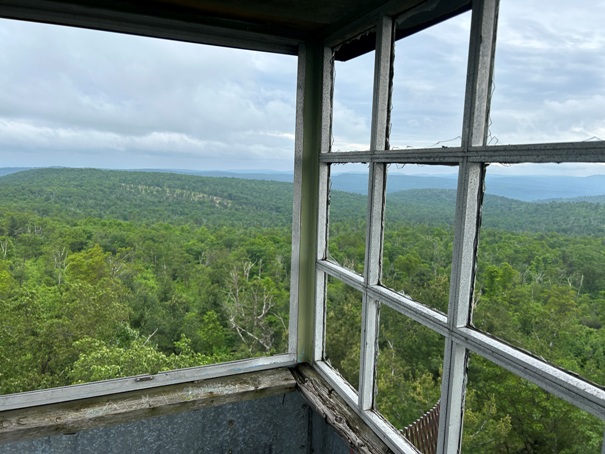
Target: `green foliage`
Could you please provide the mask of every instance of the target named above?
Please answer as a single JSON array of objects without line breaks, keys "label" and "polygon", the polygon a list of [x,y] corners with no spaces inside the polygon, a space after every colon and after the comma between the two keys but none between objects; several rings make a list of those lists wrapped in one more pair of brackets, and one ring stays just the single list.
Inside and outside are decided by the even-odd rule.
[{"label": "green foliage", "polygon": [[203,353],[210,355],[227,355],[227,349],[229,334],[227,330],[221,325],[219,317],[216,312],[212,310],[203,315],[200,327],[198,333],[200,344],[199,350]]},{"label": "green foliage", "polygon": [[[7,393],[204,364],[266,354],[280,353],[286,350],[289,303],[290,227],[291,186],[284,184],[179,175],[70,169],[40,169],[0,179],[0,304],[4,316],[0,321],[0,358],[4,367],[0,371],[0,393]],[[239,276],[235,286],[231,275]]]},{"label": "green foliage", "polygon": [[353,387],[357,388],[359,381],[361,325],[361,309],[362,303],[360,293],[338,280],[329,279],[327,287],[326,328],[325,353],[326,358],[334,368],[338,370]]},{"label": "green foliage", "polygon": [[73,364],[69,372],[70,382],[75,383],[82,383],[145,374],[155,374],[161,371],[173,370],[181,368],[205,365],[227,360],[229,356],[220,354],[208,356],[194,351],[188,338],[183,336],[175,344],[176,353],[168,355],[159,351],[152,345],[140,338],[134,339],[127,347],[109,346],[103,342],[93,338],[86,337],[74,343],[73,347],[79,354],[78,358]]},{"label": "green foliage", "polygon": [[[486,396],[479,398],[474,390],[469,390],[466,395],[466,400],[464,420],[464,431],[462,445],[465,452],[482,453],[497,452],[497,447],[505,445],[506,442],[512,429],[511,422],[511,418],[510,414],[498,415],[498,403],[495,395]],[[479,409],[476,405],[480,405]]]},{"label": "green foliage", "polygon": [[[0,393],[9,393],[175,369],[286,351],[288,336],[292,186],[286,183],[169,174],[71,169],[38,169],[0,177]],[[586,202],[532,204],[487,196],[479,247],[479,258],[474,297],[474,326],[599,384],[605,385],[605,255],[603,206]],[[467,452],[488,453],[598,453],[604,424],[486,361],[473,357],[469,366],[470,384],[466,399],[464,447]],[[447,312],[452,258],[454,192],[445,190],[415,190],[388,195],[381,284],[443,313]],[[396,427],[403,428],[436,404],[440,394],[444,344],[441,336],[386,307],[381,307],[376,407]],[[327,285],[326,358],[354,387],[358,386],[362,302],[359,292],[332,278]],[[361,274],[364,265],[367,198],[355,194],[335,192],[330,206],[329,257]]]},{"label": "green foliage", "polygon": [[520,378],[479,357],[472,356],[469,367],[469,397],[466,408],[465,423],[468,424],[463,442],[463,450],[480,453],[522,453],[526,452],[539,453],[599,453],[602,439],[603,423],[595,418]]},{"label": "green foliage", "polygon": [[65,266],[69,268],[67,274],[69,279],[75,281],[81,281],[93,284],[102,280],[110,278],[110,268],[107,259],[109,254],[104,253],[100,246],[97,244],[90,249],[80,252],[74,253],[68,256]]},{"label": "green foliage", "polygon": [[17,286],[17,281],[15,280],[10,272],[9,265],[4,259],[0,263],[0,299],[8,299],[13,293]]},{"label": "green foliage", "polygon": [[412,423],[437,404],[441,391],[441,378],[444,340],[440,335],[417,323],[388,307],[383,305],[381,309],[379,332],[379,353],[376,373],[377,377],[378,393],[376,400],[376,408],[387,417],[392,424],[401,429]]}]

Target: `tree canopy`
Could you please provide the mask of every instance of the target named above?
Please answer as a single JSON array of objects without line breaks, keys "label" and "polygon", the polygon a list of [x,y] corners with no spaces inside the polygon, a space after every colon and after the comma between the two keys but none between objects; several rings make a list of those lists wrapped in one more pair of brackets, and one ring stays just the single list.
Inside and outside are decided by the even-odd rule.
[{"label": "tree canopy", "polygon": [[[292,192],[290,183],[148,172],[134,172],[87,169],[36,169],[0,176],[0,312],[0,394],[114,378],[285,352],[288,341]],[[473,326],[604,387],[605,381],[605,274],[604,205],[587,201],[531,203],[486,196],[474,296]],[[470,359],[463,449],[475,453],[599,453],[603,423],[475,355]],[[447,311],[453,240],[454,191],[435,189],[401,191],[387,197],[381,284],[443,313]],[[441,336],[387,307],[381,308],[376,408],[400,430],[434,406],[440,395],[444,340]],[[335,279],[329,279],[327,293],[326,358],[355,388],[358,384],[361,319],[360,293]],[[367,198],[356,193],[334,192],[330,206],[330,258],[355,272],[363,271]]]}]

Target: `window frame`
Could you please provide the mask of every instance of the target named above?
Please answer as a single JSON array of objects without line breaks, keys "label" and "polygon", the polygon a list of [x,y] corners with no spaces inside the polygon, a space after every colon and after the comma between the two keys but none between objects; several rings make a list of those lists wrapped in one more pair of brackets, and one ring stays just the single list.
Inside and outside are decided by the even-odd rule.
[{"label": "window frame", "polygon": [[[371,150],[334,152],[330,148],[331,99],[324,102],[322,113],[322,133],[319,174],[317,275],[316,288],[316,319],[314,364],[320,373],[395,452],[412,453],[418,451],[374,409],[376,379],[375,374],[380,304],[384,304],[445,337],[438,446],[437,452],[458,453],[461,445],[467,365],[470,352],[481,356],[600,419],[605,420],[605,390],[547,362],[477,330],[471,326],[473,293],[477,259],[477,250],[486,167],[491,163],[605,162],[605,142],[577,142],[487,146],[489,116],[499,0],[473,2],[461,147],[391,150],[388,146],[388,112],[391,95],[392,53],[395,39],[393,29],[400,18],[383,16],[367,26],[377,29],[371,136]],[[458,180],[448,314],[443,314],[380,285],[386,170],[388,164],[458,165]],[[329,260],[327,252],[328,244],[330,165],[344,163],[366,163],[369,167],[366,250],[364,273],[359,275]],[[363,297],[359,391],[355,391],[325,359],[325,331],[326,276],[337,279],[361,292]],[[334,38],[324,43],[324,93],[333,91],[333,51],[343,42]]]},{"label": "window frame", "polygon": [[[291,264],[289,333],[287,352],[270,356],[259,357],[207,365],[81,384],[0,395],[0,412],[103,396],[209,379],[296,365],[298,345],[297,331],[299,310],[298,306],[300,238],[301,220],[301,154],[299,125],[300,101],[304,91],[304,75],[300,70],[305,68],[299,64],[296,83],[296,137],[294,151],[294,188],[292,224],[292,249]],[[150,18],[126,12],[113,12],[76,5],[65,5],[50,4],[44,0],[33,0],[25,6],[19,2],[0,5],[0,18],[12,20],[24,20],[61,26],[71,26],[113,33],[118,33],[256,51],[299,56],[300,40],[279,37],[241,30],[232,30],[162,18]]]},{"label": "window frame", "polygon": [[[362,418],[396,452],[418,452],[382,416],[373,410],[379,307],[384,304],[445,337],[439,443],[438,452],[457,452],[460,448],[468,351],[473,352],[601,419],[605,419],[605,391],[541,360],[478,331],[470,326],[472,296],[485,166],[490,163],[605,162],[605,143],[583,142],[501,146],[486,146],[497,21],[498,0],[473,0],[472,19],[463,126],[462,146],[443,149],[388,150],[388,107],[391,95],[392,51],[395,23],[413,14],[408,11],[401,17],[389,17],[389,10],[404,2],[393,1],[321,41],[302,41],[254,33],[123,13],[110,14],[93,8],[36,0],[31,0],[24,6],[21,2],[10,1],[0,7],[0,17],[12,18],[246,49],[298,55],[292,245],[289,340],[288,354],[271,356],[65,387],[0,396],[0,411],[102,396],[310,362],[329,383]],[[382,240],[381,219],[384,213],[386,166],[391,163],[457,165],[459,169],[454,246],[448,314],[443,314],[379,285]],[[370,151],[331,152],[330,147],[334,48],[369,29],[377,29],[376,56]],[[330,165],[349,162],[369,164],[368,231],[364,274],[359,275],[327,260],[327,248]],[[359,394],[324,360],[326,278],[328,274],[363,293],[362,345]]]}]

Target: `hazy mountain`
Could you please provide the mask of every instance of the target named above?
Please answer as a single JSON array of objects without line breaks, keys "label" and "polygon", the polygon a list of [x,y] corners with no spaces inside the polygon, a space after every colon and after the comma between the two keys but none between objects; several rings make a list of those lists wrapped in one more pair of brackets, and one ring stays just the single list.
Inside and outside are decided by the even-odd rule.
[{"label": "hazy mountain", "polygon": [[[601,196],[605,194],[605,175],[596,175],[585,177],[551,176],[504,176],[487,174],[485,188],[486,194],[495,195],[523,201],[532,201]],[[390,174],[387,180],[387,192],[390,193],[404,190],[421,189],[456,189],[457,179],[454,175],[434,176],[426,176]],[[362,194],[367,194],[367,174],[350,173],[333,176],[332,183],[333,189]]]},{"label": "hazy mountain", "polygon": [[203,177],[173,173],[63,168],[45,168],[13,173],[0,177],[0,209],[15,211],[29,210],[41,215],[78,218],[89,217],[141,222],[167,222],[178,224],[190,222],[200,225],[287,225],[291,224],[292,198],[292,184],[273,181],[265,181],[229,178]]},{"label": "hazy mountain", "polygon": [[5,168],[0,168],[0,177],[6,175],[22,171],[28,170],[31,168],[19,167],[9,167]]},{"label": "hazy mountain", "polygon": [[217,177],[248,179],[286,182],[293,183],[293,172],[287,172],[267,170],[236,170],[232,171],[210,170],[198,170],[176,169],[132,169],[133,171],[144,172],[153,172],[174,173],[200,176]]},{"label": "hazy mountain", "polygon": [[559,176],[504,176],[488,174],[486,180],[486,193],[504,196],[510,198],[527,201],[562,199],[571,199],[581,197],[600,196],[605,194],[605,175],[595,175],[583,177]]},{"label": "hazy mountain", "polygon": [[[492,175],[488,173],[485,186],[486,194],[500,196],[523,201],[549,201],[561,199],[577,199],[583,197],[605,196],[605,175],[596,175],[584,177],[554,176],[510,176]],[[446,175],[413,175],[389,174],[387,181],[387,193],[393,193],[406,190],[423,189],[444,189],[455,190],[457,185],[457,178],[456,174]],[[332,176],[332,189],[360,194],[367,194],[368,183],[367,174],[353,173],[343,173]],[[207,171],[192,171],[186,173],[199,175],[264,180],[292,182],[293,178],[291,173],[250,173]],[[600,202],[597,198],[591,202]]]},{"label": "hazy mountain", "polygon": [[[535,176],[512,176],[492,175],[488,173],[485,186],[486,194],[500,196],[523,201],[550,201],[564,199],[571,201],[584,201],[602,203],[605,196],[605,175],[596,175],[584,177],[534,175]],[[393,193],[406,190],[421,189],[443,189],[456,190],[457,178],[455,174],[443,175],[407,175],[390,173],[387,180],[387,193]],[[148,173],[158,172],[213,177],[217,177],[284,182],[293,183],[293,174],[289,172],[282,172],[266,170],[256,171],[228,171],[169,169],[154,170],[150,169],[135,170]],[[355,173],[343,173],[332,176],[332,189],[342,191],[360,194],[367,194],[367,174]],[[0,176],[20,171],[27,170],[26,168],[0,168]],[[600,196],[590,201],[581,198]]]}]

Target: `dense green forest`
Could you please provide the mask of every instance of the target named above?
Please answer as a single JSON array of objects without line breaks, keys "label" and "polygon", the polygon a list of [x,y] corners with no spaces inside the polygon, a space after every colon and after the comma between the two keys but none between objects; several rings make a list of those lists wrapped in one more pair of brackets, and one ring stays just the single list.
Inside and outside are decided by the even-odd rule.
[{"label": "dense green forest", "polygon": [[[284,352],[287,348],[291,239],[292,184],[281,182],[162,173],[69,169],[36,169],[0,176],[0,363],[0,393],[10,393]],[[601,386],[605,385],[605,206],[600,199],[530,203],[486,195],[480,240],[473,323],[476,327]],[[475,453],[599,453],[603,433],[603,423],[478,357],[471,356],[465,418],[464,451]],[[450,280],[455,192],[447,189],[417,189],[388,194],[382,284],[446,313]],[[403,428],[434,406],[439,400],[444,338],[386,307],[381,310],[376,406],[396,427]],[[326,353],[330,361],[353,386],[358,386],[361,297],[357,291],[330,278],[328,292]],[[334,191],[330,206],[330,258],[357,272],[363,270],[366,199],[361,195]]]}]

